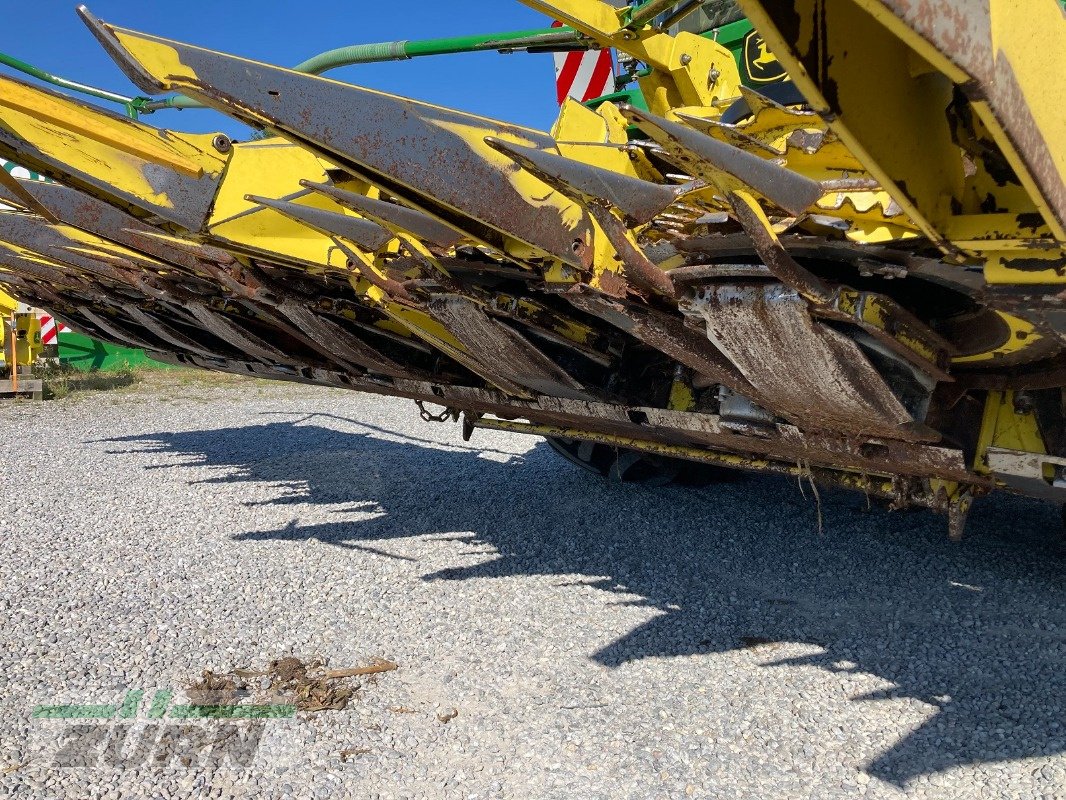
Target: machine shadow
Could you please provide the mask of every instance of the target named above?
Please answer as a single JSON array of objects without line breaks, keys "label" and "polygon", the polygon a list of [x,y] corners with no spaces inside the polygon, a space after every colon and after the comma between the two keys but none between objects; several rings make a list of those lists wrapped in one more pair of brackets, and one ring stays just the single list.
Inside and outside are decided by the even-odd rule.
[{"label": "machine shadow", "polygon": [[522,456],[484,458],[475,448],[445,448],[359,424],[365,433],[341,432],[307,419],[286,420],[230,429],[157,434],[105,440],[128,451],[168,452],[186,457],[180,462],[221,468],[217,482],[249,481],[279,484],[279,503],[338,504],[381,512],[365,521],[290,526],[235,536],[235,540],[315,539],[342,547],[371,549],[368,543],[438,532],[471,532],[474,541],[497,551],[496,559],[426,575],[425,580],[461,580],[521,575],[584,574],[603,591],[635,594],[658,615],[590,657],[610,667],[645,657],[722,652],[759,643],[794,642],[815,644],[820,651],[799,661],[829,672],[848,670],[875,674],[893,685],[878,695],[851,698],[857,704],[904,696],[940,707],[928,721],[866,766],[871,775],[897,784],[958,765],[1055,754],[1066,751],[1066,567],[1061,545],[1058,509],[1018,498],[998,497],[976,504],[963,544],[948,543],[944,519],[928,513],[890,513],[853,494],[821,492],[824,531],[818,532],[813,498],[782,478],[748,477],[698,490],[608,484],[560,460],[543,442]]}]

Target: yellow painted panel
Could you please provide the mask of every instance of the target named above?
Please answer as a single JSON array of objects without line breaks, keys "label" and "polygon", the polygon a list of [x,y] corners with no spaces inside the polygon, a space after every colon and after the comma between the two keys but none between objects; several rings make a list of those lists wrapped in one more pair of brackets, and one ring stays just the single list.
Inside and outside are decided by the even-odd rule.
[{"label": "yellow painted panel", "polygon": [[209,225],[213,243],[275,254],[283,260],[311,265],[329,265],[343,268],[347,258],[338,252],[328,237],[270,208],[265,208],[245,198],[249,194],[275,199],[289,198],[298,203],[345,214],[352,214],[324,195],[302,188],[300,179],[327,183],[326,166],[315,155],[282,139],[271,141],[241,143],[234,145],[232,156],[221,183]]}]

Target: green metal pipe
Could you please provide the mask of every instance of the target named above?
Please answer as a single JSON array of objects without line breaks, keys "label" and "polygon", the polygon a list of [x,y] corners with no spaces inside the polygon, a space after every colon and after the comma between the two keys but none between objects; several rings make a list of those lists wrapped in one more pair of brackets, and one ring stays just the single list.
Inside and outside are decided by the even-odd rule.
[{"label": "green metal pipe", "polygon": [[130,108],[134,103],[136,99],[63,78],[44,71],[26,62],[0,52],[0,63],[44,82],[66,89],[108,101],[122,104]]},{"label": "green metal pipe", "polygon": [[628,27],[636,29],[644,26],[660,14],[665,12],[677,5],[677,0],[646,0],[639,5],[634,4],[630,9]]},{"label": "green metal pipe", "polygon": [[484,35],[404,42],[404,48],[408,58],[482,51],[510,51],[535,47],[565,46],[578,43],[582,38],[581,34],[569,27],[543,28]]}]

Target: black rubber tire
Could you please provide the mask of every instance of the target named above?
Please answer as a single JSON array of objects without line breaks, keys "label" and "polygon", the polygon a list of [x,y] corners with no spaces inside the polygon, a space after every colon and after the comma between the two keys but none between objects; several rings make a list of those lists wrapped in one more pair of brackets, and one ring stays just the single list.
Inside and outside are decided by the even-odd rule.
[{"label": "black rubber tire", "polygon": [[605,444],[579,440],[559,438],[548,438],[547,442],[552,449],[566,460],[586,471],[613,482],[660,486],[675,484],[691,486],[703,486],[722,479],[730,472],[701,463],[656,455],[626,448],[618,448]]}]

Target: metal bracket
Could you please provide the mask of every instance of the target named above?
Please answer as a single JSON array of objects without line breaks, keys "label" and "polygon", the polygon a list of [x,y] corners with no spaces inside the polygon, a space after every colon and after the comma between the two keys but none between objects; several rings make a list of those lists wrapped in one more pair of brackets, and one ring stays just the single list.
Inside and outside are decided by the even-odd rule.
[{"label": "metal bracket", "polygon": [[[1060,503],[1066,503],[1066,478],[1057,476],[1066,472],[1066,457],[1062,457],[993,447],[989,447],[986,452],[988,467],[995,477],[1009,488],[1024,494]],[[1056,477],[1049,479],[1045,476],[1045,466],[1052,466]]]}]

